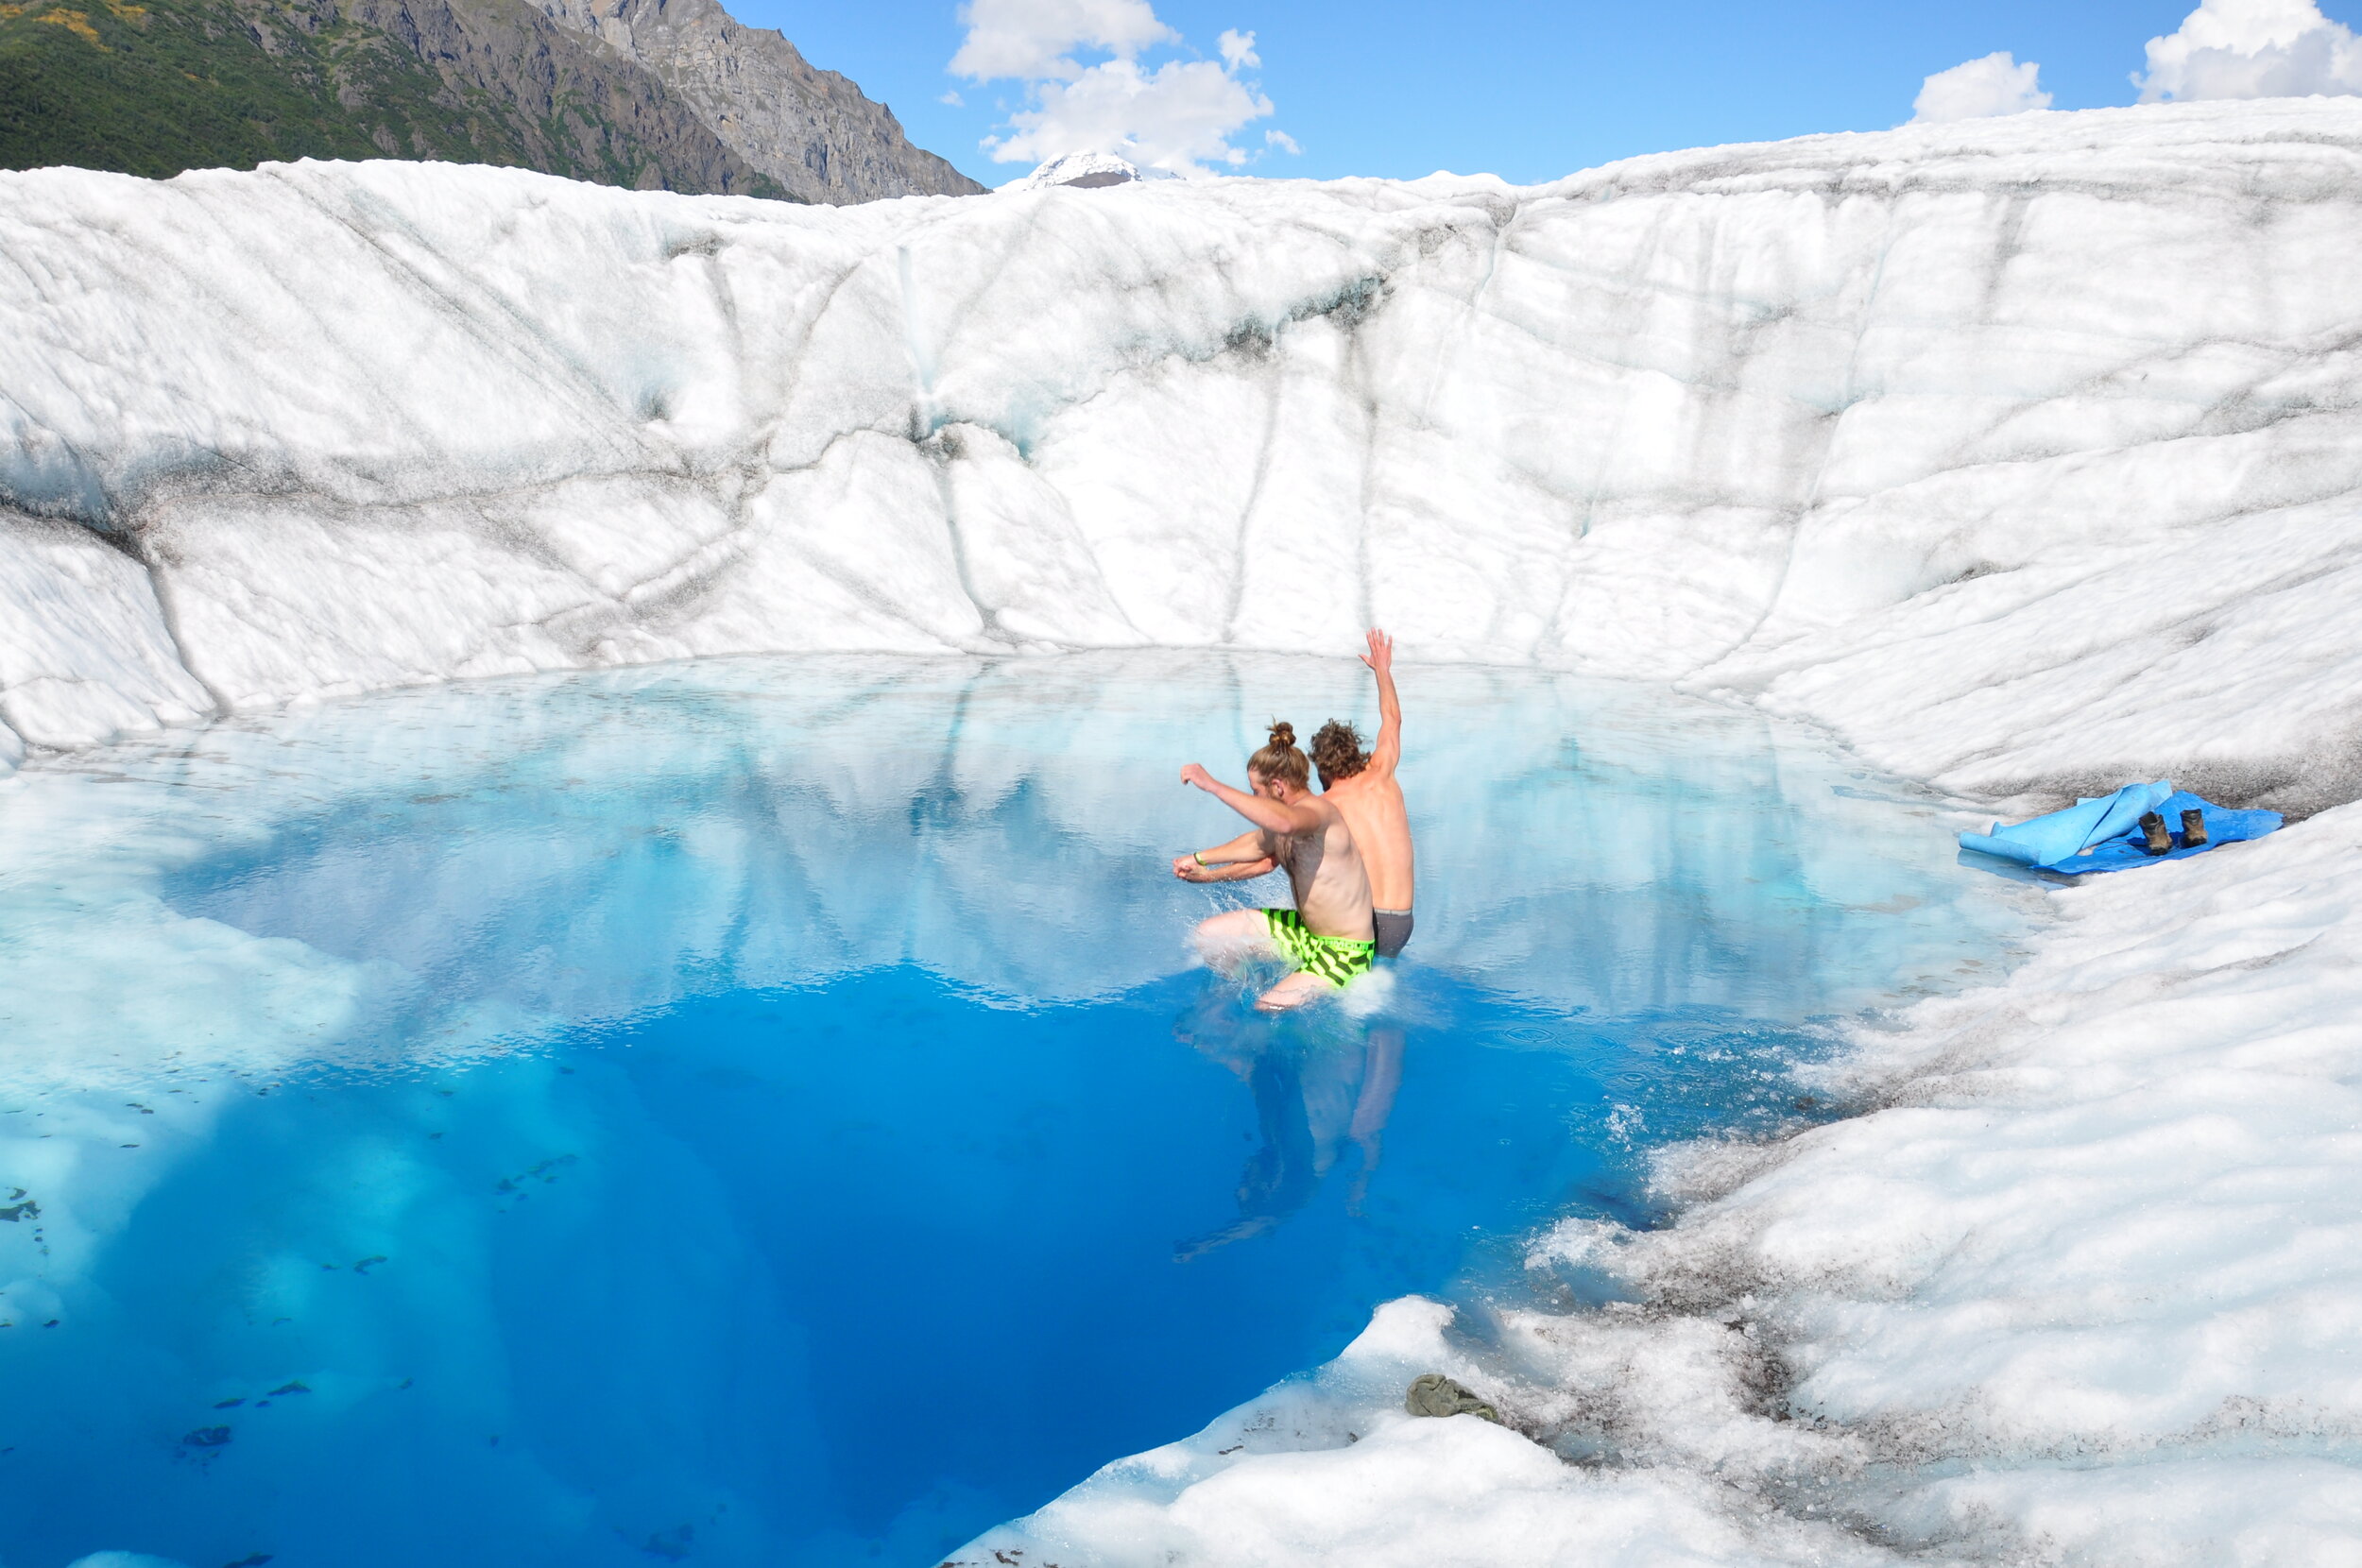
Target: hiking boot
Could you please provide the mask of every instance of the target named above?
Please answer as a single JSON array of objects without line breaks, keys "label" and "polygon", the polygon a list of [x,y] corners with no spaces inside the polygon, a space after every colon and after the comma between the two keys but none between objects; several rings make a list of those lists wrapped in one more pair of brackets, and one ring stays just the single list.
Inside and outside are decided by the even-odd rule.
[{"label": "hiking boot", "polygon": [[2201,810],[2197,809],[2185,809],[2181,814],[2182,842],[2185,847],[2205,846],[2210,841]]},{"label": "hiking boot", "polygon": [[2154,856],[2167,854],[2173,846],[2162,816],[2153,810],[2143,815],[2139,820],[2139,826],[2145,833],[2143,847],[2146,853]]}]

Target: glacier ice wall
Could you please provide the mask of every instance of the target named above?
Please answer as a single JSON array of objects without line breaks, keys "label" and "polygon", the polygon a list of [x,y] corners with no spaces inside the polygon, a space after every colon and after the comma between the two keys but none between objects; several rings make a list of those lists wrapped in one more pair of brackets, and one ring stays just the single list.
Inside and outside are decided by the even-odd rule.
[{"label": "glacier ice wall", "polygon": [[60,746],[205,712],[463,675],[729,652],[1176,645],[1338,651],[1368,621],[1397,627],[1411,655],[1673,678],[1826,723],[1884,766],[1991,796],[2166,770],[2228,795],[2302,807],[2352,794],[2353,555],[2362,474],[2354,301],[2362,296],[2362,108],[2293,100],[2041,115],[1644,158],[1523,190],[1490,180],[1158,183],[822,210],[591,189],[509,170],[309,163],[152,183],[63,169],[0,177],[0,720],[26,742]]}]

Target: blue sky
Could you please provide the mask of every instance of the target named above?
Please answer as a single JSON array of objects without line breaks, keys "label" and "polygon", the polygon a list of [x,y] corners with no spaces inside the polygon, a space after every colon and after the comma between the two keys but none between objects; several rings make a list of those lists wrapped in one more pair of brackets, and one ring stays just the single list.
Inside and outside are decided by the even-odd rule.
[{"label": "blue sky", "polygon": [[[2058,110],[2132,103],[2148,39],[2176,32],[2197,0],[2007,0],[1973,5],[1881,5],[1854,0],[1794,0],[1779,7],[1736,0],[1665,0],[1644,7],[1503,0],[1459,7],[1392,0],[1154,0],[1154,20],[1179,38],[1107,49],[1080,39],[1062,57],[1083,69],[1132,48],[1142,68],[1199,61],[1195,86],[1269,101],[1271,111],[1228,133],[1251,173],[1325,178],[1352,174],[1414,177],[1444,168],[1532,182],[1635,153],[1830,130],[1884,128],[1909,120],[1925,77],[2000,50],[2040,64],[2039,84]],[[893,108],[915,140],[990,185],[1030,169],[1032,153],[1077,134],[1061,123],[1018,141],[1029,156],[997,163],[980,143],[1011,134],[1009,113],[1026,109],[1041,79],[961,80],[946,70],[968,34],[955,0],[872,0],[852,6],[796,0],[724,0],[745,23],[779,27],[819,66],[842,71]],[[1147,13],[1152,0],[981,0],[998,18]],[[1253,55],[1224,65],[1224,31],[1253,35]],[[2226,10],[2268,9],[2272,0],[2213,0]],[[2362,0],[2325,6],[2329,18],[2350,22]],[[1292,156],[1264,136],[1275,129],[1303,149]]]}]

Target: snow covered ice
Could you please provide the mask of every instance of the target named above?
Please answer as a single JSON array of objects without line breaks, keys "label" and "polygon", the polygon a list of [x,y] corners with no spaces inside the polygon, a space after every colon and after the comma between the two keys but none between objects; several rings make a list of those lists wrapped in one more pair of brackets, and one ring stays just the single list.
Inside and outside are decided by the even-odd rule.
[{"label": "snow covered ice", "polygon": [[[1872,762],[2009,815],[2139,777],[2312,816],[2269,840],[2053,895],[2060,928],[2006,984],[1919,1006],[1831,1069],[1832,1090],[1884,1108],[1776,1146],[1694,1149],[1660,1174],[1691,1207],[1664,1232],[1563,1231],[1536,1245],[1535,1269],[1609,1269],[1634,1300],[1600,1314],[1512,1316],[1481,1346],[1400,1304],[1341,1362],[1282,1390],[1243,1449],[1224,1428],[1115,1467],[1008,1538],[1110,1562],[1546,1562],[1581,1542],[1603,1561],[1884,1561],[1895,1554],[2120,1563],[2347,1563],[2362,1549],[2362,1442],[2353,968],[2362,469],[2362,104],[2283,99],[2024,116],[1641,158],[1526,190],[1487,179],[1152,182],[817,210],[606,191],[504,170],[304,164],[152,183],[65,170],[0,177],[0,762],[219,713],[458,676],[767,651],[994,652],[1152,646],[1336,653],[1371,621],[1398,631],[1408,658],[1526,664],[1673,682],[1827,727]],[[1510,1411],[1516,1431],[1392,1415],[1405,1370],[1449,1370]]]}]

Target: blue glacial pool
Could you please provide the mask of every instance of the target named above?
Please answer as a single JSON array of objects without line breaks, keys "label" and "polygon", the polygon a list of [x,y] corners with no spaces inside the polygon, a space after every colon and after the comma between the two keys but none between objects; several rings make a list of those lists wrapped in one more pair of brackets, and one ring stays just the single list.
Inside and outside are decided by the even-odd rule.
[{"label": "blue glacial pool", "polygon": [[1123,1455],[1172,1440],[1346,1343],[1379,1302],[1414,1291],[1464,1302],[1519,1288],[1519,1240],[1568,1212],[1652,1220],[1640,1163],[1664,1139],[1830,1115],[1789,1077],[1842,1019],[1997,969],[2028,919],[2026,890],[1953,866],[1954,814],[1762,718],[1647,690],[1471,669],[1408,671],[1409,788],[1422,853],[1418,933],[1402,965],[1361,1005],[1275,1023],[1251,1015],[1243,984],[1189,965],[1182,934],[1225,898],[1285,901],[1271,883],[1221,892],[1175,884],[1167,858],[1235,831],[1217,805],[1173,782],[1186,759],[1235,776],[1267,718],[1375,717],[1357,664],[1161,655],[984,662],[831,658],[731,661],[388,694],[38,765],[0,790],[0,1565],[58,1568],[106,1549],[201,1568],[924,1564]]}]

